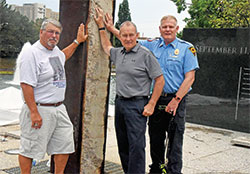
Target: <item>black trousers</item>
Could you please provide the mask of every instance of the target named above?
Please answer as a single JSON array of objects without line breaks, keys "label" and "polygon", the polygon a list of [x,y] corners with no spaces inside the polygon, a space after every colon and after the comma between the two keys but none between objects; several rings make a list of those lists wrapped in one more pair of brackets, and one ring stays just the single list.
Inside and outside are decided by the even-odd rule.
[{"label": "black trousers", "polygon": [[168,160],[168,164],[167,166],[169,171],[174,174],[181,174],[182,166],[182,157],[183,139],[185,127],[186,103],[186,98],[185,96],[179,104],[175,117],[174,115],[174,121],[169,124],[171,119],[173,116],[164,110],[167,105],[171,101],[172,97],[160,97],[157,103],[154,114],[149,117],[149,127],[150,147],[150,151],[152,162],[152,168],[159,168],[159,164],[165,163],[165,155],[166,148],[165,144],[166,138],[166,132],[169,139],[168,144],[168,151],[166,156]]},{"label": "black trousers", "polygon": [[146,144],[145,137],[147,119],[148,118],[142,115],[144,107],[148,102],[148,98],[132,99],[124,99],[116,98],[115,105],[115,127],[118,146],[119,155],[121,160],[122,167],[125,173],[135,174],[145,174],[145,148]]}]

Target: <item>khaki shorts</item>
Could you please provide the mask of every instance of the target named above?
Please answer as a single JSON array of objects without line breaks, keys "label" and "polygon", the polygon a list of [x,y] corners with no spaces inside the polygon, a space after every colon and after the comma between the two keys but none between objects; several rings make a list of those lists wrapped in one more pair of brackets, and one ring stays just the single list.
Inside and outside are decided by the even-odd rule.
[{"label": "khaki shorts", "polygon": [[42,118],[42,127],[39,129],[35,129],[31,127],[31,123],[30,114],[27,104],[24,104],[21,111],[20,116],[21,137],[20,138],[20,150],[19,154],[29,158],[40,159],[44,158],[46,151],[48,155],[59,154],[69,154],[75,151],[73,135],[73,126],[70,120],[65,107],[62,103],[59,107],[47,106],[37,106],[40,114]]}]

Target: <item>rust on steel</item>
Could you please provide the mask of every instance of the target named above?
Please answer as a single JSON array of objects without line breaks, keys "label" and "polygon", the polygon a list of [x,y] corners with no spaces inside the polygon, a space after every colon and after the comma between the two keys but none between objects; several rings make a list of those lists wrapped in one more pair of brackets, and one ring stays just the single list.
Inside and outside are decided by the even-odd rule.
[{"label": "rust on steel", "polygon": [[[80,44],[70,60],[66,62],[65,66],[67,81],[67,86],[65,100],[65,104],[67,108],[68,113],[72,122],[74,126],[74,131],[75,153],[71,154],[65,169],[65,173],[85,173],[90,170],[83,172],[86,168],[86,166],[82,165],[83,159],[86,154],[82,154],[86,145],[82,145],[84,141],[89,141],[82,138],[85,132],[83,131],[85,124],[85,120],[86,91],[86,81],[89,79],[86,79],[87,75],[88,56],[89,49],[88,44],[94,44],[90,41],[87,42]],[[94,0],[60,0],[60,12],[59,19],[63,26],[63,30],[61,36],[58,46],[62,49],[68,45],[73,42],[76,37],[78,26],[82,23],[86,24],[90,19],[90,2],[94,2]],[[104,120],[104,127],[103,134],[104,132],[103,153],[103,159],[98,159],[102,161],[101,166],[96,166],[97,170],[93,173],[104,173],[105,149],[106,139],[107,121],[108,95],[107,93],[107,98],[101,102],[104,102],[103,115],[99,115],[103,117],[102,124]],[[98,5],[103,6],[101,5],[111,1],[112,9],[113,9],[112,14],[114,17],[115,5],[115,0],[96,0]],[[53,174],[54,171],[54,166],[53,157],[52,155],[51,165],[50,169]],[[97,38],[98,33],[98,29],[94,34]],[[107,82],[110,78],[105,76]],[[101,67],[100,72],[104,71]],[[105,87],[110,84],[104,84]],[[108,69],[108,65],[104,67]],[[94,165],[89,167],[95,167]],[[107,91],[109,89],[107,86]]]},{"label": "rust on steel", "polygon": [[[84,84],[85,82],[86,68],[87,50],[87,46],[86,42],[79,45],[72,58],[67,61],[65,65],[65,68],[67,80],[67,87],[65,97],[65,104],[67,108],[68,113],[72,122],[74,126],[75,153],[70,155],[65,171],[65,173],[79,173],[80,169],[80,156],[81,152],[82,132],[82,98],[85,88]],[[62,49],[71,43],[76,37],[78,26],[82,23],[86,24],[88,18],[89,0],[60,0],[60,8],[59,21],[62,23],[63,29],[58,46]],[[53,160],[51,160],[51,170],[53,173],[54,167]]]}]

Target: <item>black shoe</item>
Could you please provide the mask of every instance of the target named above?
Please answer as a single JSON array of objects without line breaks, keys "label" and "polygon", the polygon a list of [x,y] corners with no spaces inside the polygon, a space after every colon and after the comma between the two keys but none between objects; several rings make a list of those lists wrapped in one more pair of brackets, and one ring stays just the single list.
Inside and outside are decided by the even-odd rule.
[{"label": "black shoe", "polygon": [[164,164],[161,164],[157,166],[152,164],[148,166],[150,167],[149,174],[173,174],[166,168],[168,167]]},{"label": "black shoe", "polygon": [[161,164],[159,168],[160,168],[161,172],[161,174],[170,174],[168,171],[166,164]]},{"label": "black shoe", "polygon": [[153,164],[149,165],[150,168],[149,173],[150,174],[162,174],[162,172],[158,165],[157,166]]}]

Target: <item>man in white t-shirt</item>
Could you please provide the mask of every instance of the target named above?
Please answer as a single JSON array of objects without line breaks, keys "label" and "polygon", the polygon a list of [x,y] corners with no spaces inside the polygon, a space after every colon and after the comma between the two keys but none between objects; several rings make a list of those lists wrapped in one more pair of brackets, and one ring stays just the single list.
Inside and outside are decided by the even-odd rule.
[{"label": "man in white t-shirt", "polygon": [[41,160],[45,154],[54,155],[55,169],[55,173],[63,173],[68,160],[69,154],[75,152],[73,136],[73,126],[70,120],[63,102],[66,88],[66,79],[64,65],[66,60],[70,58],[79,44],[87,39],[84,29],[84,25],[81,23],[78,29],[77,38],[67,47],[61,51],[57,46],[62,30],[62,26],[58,21],[51,19],[46,19],[42,24],[40,30],[40,39],[24,52],[20,60],[20,83],[22,90],[23,98],[25,103],[20,114],[20,123],[21,133],[20,144],[19,163],[22,174],[26,174],[31,173],[32,159]]}]

